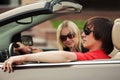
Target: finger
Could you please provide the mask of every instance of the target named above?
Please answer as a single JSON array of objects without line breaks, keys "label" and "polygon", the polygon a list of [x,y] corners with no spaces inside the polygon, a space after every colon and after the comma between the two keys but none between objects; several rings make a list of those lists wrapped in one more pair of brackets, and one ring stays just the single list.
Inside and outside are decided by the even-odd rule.
[{"label": "finger", "polygon": [[2,64],[2,68],[1,68],[5,73],[7,65],[7,61],[6,61]]},{"label": "finger", "polygon": [[9,70],[12,71],[13,71],[12,63],[10,61],[9,66]]},{"label": "finger", "polygon": [[7,69],[9,73],[12,71],[12,66],[11,62],[8,61],[7,64]]},{"label": "finger", "polygon": [[9,62],[7,62],[7,67],[6,67],[8,71],[9,72],[10,72],[9,67]]}]

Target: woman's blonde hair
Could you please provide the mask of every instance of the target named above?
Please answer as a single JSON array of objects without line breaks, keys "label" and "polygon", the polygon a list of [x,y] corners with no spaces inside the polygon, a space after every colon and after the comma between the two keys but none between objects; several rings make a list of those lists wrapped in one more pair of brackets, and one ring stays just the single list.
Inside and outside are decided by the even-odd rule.
[{"label": "woman's blonde hair", "polygon": [[77,25],[73,22],[69,20],[65,20],[58,26],[57,31],[57,41],[59,50],[65,50],[63,49],[67,47],[63,45],[63,43],[60,38],[60,34],[62,30],[62,29],[66,27],[70,29],[70,31],[75,33],[75,37],[79,40],[78,41],[75,45],[72,50],[81,51],[81,47],[80,43],[81,45],[81,40],[80,31]]}]

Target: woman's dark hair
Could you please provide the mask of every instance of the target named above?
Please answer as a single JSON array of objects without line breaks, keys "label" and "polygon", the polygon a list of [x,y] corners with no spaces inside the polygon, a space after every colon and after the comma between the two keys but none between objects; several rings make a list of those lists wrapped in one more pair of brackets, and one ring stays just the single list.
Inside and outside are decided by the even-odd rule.
[{"label": "woman's dark hair", "polygon": [[100,17],[92,17],[94,18],[90,18],[85,25],[85,27],[88,26],[92,26],[93,28],[93,34],[96,40],[101,40],[102,42],[102,48],[107,54],[111,54],[109,53],[112,52],[113,48],[112,38],[112,34],[113,22],[106,18]]}]

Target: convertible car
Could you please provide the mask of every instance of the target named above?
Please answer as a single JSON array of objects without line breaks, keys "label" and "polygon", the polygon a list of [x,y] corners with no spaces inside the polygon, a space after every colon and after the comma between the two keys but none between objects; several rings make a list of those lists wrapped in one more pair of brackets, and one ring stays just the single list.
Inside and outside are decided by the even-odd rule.
[{"label": "convertible car", "polygon": [[[19,65],[14,66],[14,72],[10,73],[6,72],[4,72],[0,69],[0,80],[41,80],[39,79],[48,80],[120,80],[120,75],[119,77],[120,71],[120,52],[119,54],[120,46],[120,37],[118,36],[120,33],[120,20],[119,18],[114,21],[114,25],[112,33],[113,42],[117,51],[114,52],[114,55],[111,55],[112,58],[110,59],[94,60],[86,61],[81,61],[62,63],[40,63],[26,62],[25,64]],[[22,42],[23,44],[31,46],[32,45],[35,43],[37,44],[37,40],[36,38],[34,43],[34,39],[33,36],[34,36],[33,32],[31,32],[32,36],[29,35],[31,34],[24,31],[28,30],[30,33],[31,29],[32,28],[33,28],[37,25],[41,24],[44,22],[57,17],[69,14],[80,14],[82,10],[83,6],[71,0],[42,0],[44,1],[39,1],[34,3],[18,7],[0,14],[0,68],[1,68],[3,62],[7,59],[12,56],[16,56],[16,55],[13,50],[14,47],[16,47],[16,42]],[[48,48],[41,47],[44,51],[55,50],[57,50],[57,48]],[[41,40],[41,43],[44,43],[44,40]],[[23,35],[23,33],[25,33],[28,35]],[[45,26],[40,29],[47,27]],[[40,44],[43,45],[47,45],[45,44]],[[45,31],[43,30],[42,30],[43,32]],[[51,32],[54,33],[54,31]],[[48,33],[49,35],[51,34],[49,33]],[[40,40],[40,39],[38,40],[39,42]],[[42,35],[45,36],[47,35]]]}]

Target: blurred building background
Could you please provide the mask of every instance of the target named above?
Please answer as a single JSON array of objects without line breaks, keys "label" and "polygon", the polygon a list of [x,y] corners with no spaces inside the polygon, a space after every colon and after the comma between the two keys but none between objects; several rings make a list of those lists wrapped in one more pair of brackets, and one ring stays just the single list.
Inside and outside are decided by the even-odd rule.
[{"label": "blurred building background", "polygon": [[[84,14],[83,17],[82,14],[78,14],[80,15],[79,17],[75,17],[78,18],[80,17],[81,18],[81,15],[84,19],[84,17],[89,18],[89,17],[98,15],[98,16],[101,15],[99,16],[104,16],[108,17],[107,16],[111,18],[112,19],[116,19],[114,18],[120,17],[119,12],[120,14],[120,0],[74,0],[77,2],[81,4],[82,6],[83,4],[83,9],[82,13]],[[38,1],[46,1],[44,0],[0,0],[0,13],[4,12],[10,9],[20,6],[20,5],[24,5],[32,3]]]},{"label": "blurred building background", "polygon": [[[55,18],[55,20],[63,20],[67,19],[74,20],[85,20],[93,16],[102,16],[107,17],[113,20],[113,22],[116,18],[120,17],[120,0],[75,0],[82,5],[83,5],[83,9],[81,13],[79,14],[72,14]],[[56,42],[56,29],[53,28],[53,26],[50,21],[47,21],[43,23],[36,26],[29,30],[24,32],[24,34],[28,35],[30,34],[34,36],[34,45],[36,46],[40,46],[50,48],[48,47],[52,48],[56,48],[57,47]],[[46,1],[44,0],[0,0],[0,13],[1,13],[14,8],[22,5],[26,5],[37,1]]]}]

